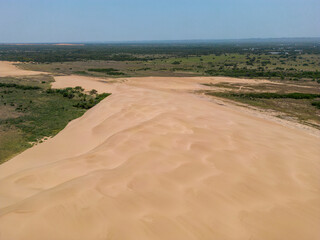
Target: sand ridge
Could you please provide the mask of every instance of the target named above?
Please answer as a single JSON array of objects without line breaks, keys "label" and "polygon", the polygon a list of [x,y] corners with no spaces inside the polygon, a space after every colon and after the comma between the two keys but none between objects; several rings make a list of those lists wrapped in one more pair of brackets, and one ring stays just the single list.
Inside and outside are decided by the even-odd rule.
[{"label": "sand ridge", "polygon": [[192,89],[204,89],[199,83],[205,81],[221,81],[216,78],[139,78],[112,80],[73,76],[58,76],[52,87],[82,86],[88,90],[95,89],[101,92],[112,92],[112,95],[71,123],[55,137],[28,150],[0,166],[0,239],[12,240],[35,239],[61,240],[122,239],[166,239],[170,240],[207,239],[266,239],[312,240],[320,238],[318,227],[320,223],[320,158],[320,140],[301,130],[288,128],[271,121],[233,110],[188,93]]}]

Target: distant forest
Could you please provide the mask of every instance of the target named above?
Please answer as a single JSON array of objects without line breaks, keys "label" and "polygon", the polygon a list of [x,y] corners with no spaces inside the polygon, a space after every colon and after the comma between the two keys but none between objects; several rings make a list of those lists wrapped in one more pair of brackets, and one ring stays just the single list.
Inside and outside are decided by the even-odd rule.
[{"label": "distant forest", "polygon": [[225,53],[252,54],[285,54],[296,55],[302,52],[305,54],[320,54],[320,39],[315,38],[313,39],[295,39],[265,40],[211,41],[200,41],[196,42],[188,41],[166,42],[132,43],[98,44],[90,44],[65,46],[49,44],[29,45],[24,45],[4,44],[0,45],[0,60],[46,63],[91,60],[133,61],[146,61],[158,59],[164,59],[174,57],[179,57],[198,56],[214,54],[218,56]]}]

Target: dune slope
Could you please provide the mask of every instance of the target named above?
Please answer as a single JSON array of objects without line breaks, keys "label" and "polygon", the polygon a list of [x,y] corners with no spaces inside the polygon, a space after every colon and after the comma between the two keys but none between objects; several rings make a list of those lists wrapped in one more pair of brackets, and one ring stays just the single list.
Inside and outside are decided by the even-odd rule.
[{"label": "dune slope", "polygon": [[289,128],[268,120],[260,118],[217,104],[186,92],[191,89],[203,88],[197,83],[207,80],[199,78],[152,78],[120,80],[115,83],[109,83],[102,79],[71,76],[56,77],[55,87],[78,86],[114,93],[81,117],[73,121],[55,137],[26,151],[0,167],[0,239],[11,240],[45,240],[156,239],[162,240],[215,239],[250,239],[269,240],[273,239],[308,240],[319,239],[320,209],[319,180],[320,150],[319,139],[301,130]]}]

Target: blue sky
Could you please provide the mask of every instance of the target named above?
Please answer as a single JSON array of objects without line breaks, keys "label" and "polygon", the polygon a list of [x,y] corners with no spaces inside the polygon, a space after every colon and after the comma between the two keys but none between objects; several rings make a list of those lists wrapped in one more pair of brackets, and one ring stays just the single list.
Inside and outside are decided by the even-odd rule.
[{"label": "blue sky", "polygon": [[211,39],[228,39],[282,37],[320,37],[320,0],[0,0],[0,42],[4,43],[25,42],[72,42],[95,41],[124,41],[157,40]]}]

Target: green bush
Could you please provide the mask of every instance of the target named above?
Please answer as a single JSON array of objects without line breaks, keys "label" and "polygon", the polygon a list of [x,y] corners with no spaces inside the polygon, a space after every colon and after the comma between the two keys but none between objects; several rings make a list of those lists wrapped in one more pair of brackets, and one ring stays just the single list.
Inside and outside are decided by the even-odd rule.
[{"label": "green bush", "polygon": [[315,101],[311,103],[313,104],[312,105],[318,108],[319,110],[320,108],[320,101]]}]

